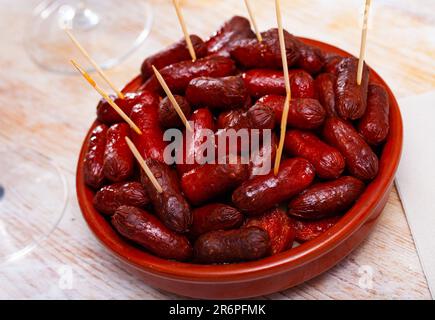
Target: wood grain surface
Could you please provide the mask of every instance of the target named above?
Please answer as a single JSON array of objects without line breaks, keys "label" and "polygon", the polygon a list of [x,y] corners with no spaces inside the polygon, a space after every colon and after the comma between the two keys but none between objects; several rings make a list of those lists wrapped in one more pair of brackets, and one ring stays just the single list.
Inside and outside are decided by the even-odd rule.
[{"label": "wood grain surface", "polygon": [[[97,242],[82,219],[75,195],[75,170],[78,153],[87,129],[95,117],[95,107],[99,97],[77,76],[51,73],[37,67],[29,58],[24,49],[23,38],[33,8],[38,0],[0,0],[0,29],[2,33],[0,56],[0,145],[5,146],[14,144],[38,150],[56,161],[67,180],[69,191],[68,202],[65,214],[58,228],[38,247],[22,259],[0,267],[0,299],[176,299],[180,297],[148,287],[131,269],[116,259]],[[267,299],[431,299],[425,279],[397,192],[391,193],[387,206],[374,231],[355,251],[330,271],[300,286],[262,298]],[[389,84],[398,98],[435,90],[435,1],[374,0],[368,36],[367,61]],[[295,34],[328,42],[353,53],[358,54],[363,0],[283,0],[283,22],[286,29]],[[144,44],[121,64],[108,71],[110,78],[120,87],[138,73],[143,58],[182,37],[175,13],[169,0],[153,0],[155,20],[151,34]],[[242,0],[183,0],[182,5],[189,31],[206,37],[218,28],[223,21],[235,14],[247,15]],[[255,0],[251,3],[261,30],[275,26],[273,0]],[[129,12],[124,12],[121,4],[118,17],[128,20]],[[116,45],[116,40],[107,33],[107,42]]]}]

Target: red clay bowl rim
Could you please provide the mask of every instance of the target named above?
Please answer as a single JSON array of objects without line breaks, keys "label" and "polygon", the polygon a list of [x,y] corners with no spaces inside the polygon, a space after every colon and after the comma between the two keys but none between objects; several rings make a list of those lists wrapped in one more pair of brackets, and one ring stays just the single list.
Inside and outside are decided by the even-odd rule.
[{"label": "red clay bowl rim", "polygon": [[[133,246],[119,236],[93,207],[90,196],[91,190],[85,186],[84,182],[82,166],[86,143],[92,129],[98,122],[94,122],[86,137],[82,146],[77,168],[76,185],[78,200],[83,215],[88,225],[99,241],[107,248],[123,260],[144,272],[165,278],[177,279],[185,281],[202,282],[224,282],[247,281],[285,272],[302,266],[328,253],[349,237],[366,222],[389,190],[392,183],[400,160],[403,138],[403,132],[402,121],[398,104],[391,90],[379,75],[371,69],[373,77],[387,88],[390,100],[390,133],[381,156],[379,174],[370,184],[357,202],[343,217],[336,225],[317,238],[285,252],[256,261],[222,265],[201,265],[165,260],[152,255]],[[345,56],[351,56],[347,52],[325,43],[319,41],[303,38],[299,38],[305,42],[317,46],[322,47]],[[137,77],[126,86],[126,89],[139,81]]]}]

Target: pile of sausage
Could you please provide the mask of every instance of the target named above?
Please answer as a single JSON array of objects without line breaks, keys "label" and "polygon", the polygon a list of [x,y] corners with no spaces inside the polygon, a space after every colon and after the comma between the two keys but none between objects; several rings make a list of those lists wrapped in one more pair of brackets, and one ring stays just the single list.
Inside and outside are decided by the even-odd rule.
[{"label": "pile of sausage", "polygon": [[[110,221],[114,229],[131,243],[161,258],[205,264],[226,263],[255,260],[291,249],[295,242],[301,243],[314,239],[336,223],[352,206],[378,172],[378,157],[389,132],[389,101],[385,88],[371,81],[369,68],[364,66],[362,85],[356,85],[358,59],[334,55],[305,44],[285,31],[285,43],[290,73],[292,94],[283,158],[278,174],[253,175],[252,170],[259,163],[244,164],[240,161],[223,164],[180,164],[169,166],[163,162],[163,153],[167,144],[162,137],[166,128],[184,128],[182,123],[152,72],[152,64],[159,70],[188,119],[194,122],[194,144],[184,153],[195,154],[195,148],[202,143],[199,132],[205,129],[212,129],[217,135],[228,128],[271,129],[278,135],[285,96],[285,90],[277,28],[262,33],[263,41],[258,42],[247,19],[233,16],[207,42],[194,35],[190,36],[199,60],[192,62],[184,40],[147,58],[140,67],[143,83],[137,92],[128,92],[123,100],[114,97],[115,101],[141,129],[142,135],[135,133],[103,99],[97,106],[98,123],[87,142],[84,170],[85,183],[95,191],[94,207]],[[128,135],[140,151],[164,191],[159,194],[136,162],[125,141]],[[273,163],[277,140],[274,136],[272,147],[263,147]]]}]

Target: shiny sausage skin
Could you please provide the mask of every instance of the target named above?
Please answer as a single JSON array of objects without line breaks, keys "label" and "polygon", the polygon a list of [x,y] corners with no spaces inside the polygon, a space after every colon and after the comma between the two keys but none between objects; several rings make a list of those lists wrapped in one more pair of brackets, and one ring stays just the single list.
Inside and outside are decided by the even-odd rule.
[{"label": "shiny sausage skin", "polygon": [[[301,129],[316,129],[322,125],[326,116],[326,111],[316,99],[303,99],[295,98],[290,101],[289,111],[287,121],[287,126],[289,126]],[[284,107],[285,97],[283,96],[271,95],[267,95],[257,101],[256,105],[262,105],[270,107],[275,112],[275,122],[278,127],[280,125]]]},{"label": "shiny sausage skin", "polygon": [[[154,74],[152,67],[153,65],[159,70],[169,65],[182,61],[191,59],[185,39],[184,38],[179,41],[163,50],[157,53],[152,55],[145,59],[141,67],[141,74],[143,79],[146,80]],[[206,46],[202,39],[196,35],[189,35],[196,54],[198,58],[200,58],[206,55]]]},{"label": "shiny sausage skin", "polygon": [[336,149],[328,145],[319,139],[314,133],[297,130],[288,130],[286,134],[284,148],[286,152],[293,156],[301,157],[307,159],[315,168],[317,176],[323,179],[336,179],[341,175],[345,167],[345,161],[341,153]]},{"label": "shiny sausage skin", "polygon": [[[147,91],[140,91],[134,92],[125,93],[125,98],[121,99],[116,96],[112,94],[110,96],[119,107],[124,111],[127,116],[131,113],[133,107],[137,104],[149,104],[155,99],[155,95]],[[101,99],[97,107],[97,119],[105,124],[110,125],[124,121],[121,117],[109,104],[105,99]]]},{"label": "shiny sausage skin", "polygon": [[130,136],[130,129],[128,124],[124,123],[118,123],[110,127],[107,132],[107,140],[104,155],[103,171],[106,178],[114,182],[118,182],[126,180],[133,174],[135,166],[134,157],[125,140],[125,138]]},{"label": "shiny sausage skin", "polygon": [[146,103],[138,104],[133,107],[130,117],[135,124],[139,127],[142,132],[141,136],[132,130],[132,140],[136,147],[140,151],[144,158],[150,158],[158,160],[162,162],[164,161],[164,149],[166,148],[166,144],[163,139],[163,132],[159,124],[159,114],[158,110],[159,106],[159,98],[155,93],[151,94],[153,98]]},{"label": "shiny sausage skin", "polygon": [[242,109],[237,109],[226,112],[222,112],[219,116],[217,121],[217,125],[219,129],[233,129],[237,130],[242,129],[273,129],[275,126],[275,115],[273,110],[269,107],[265,105],[258,104],[251,107],[247,112]]},{"label": "shiny sausage skin", "polygon": [[289,215],[305,219],[319,219],[343,213],[351,207],[359,197],[365,189],[365,185],[361,180],[348,176],[343,176],[336,180],[316,184],[303,191],[301,194],[292,199],[289,203]]},{"label": "shiny sausage skin", "polygon": [[267,255],[270,251],[270,241],[267,232],[257,227],[251,227],[235,230],[230,230],[226,231],[222,230],[209,232],[199,237],[194,244],[194,258],[196,262],[205,264],[238,262],[243,261],[257,260]]},{"label": "shiny sausage skin", "polygon": [[[273,168],[277,150],[278,144],[278,139],[275,134],[272,133],[271,140],[271,144],[262,144],[256,152],[251,153],[250,164],[250,171],[249,178],[252,179],[258,175],[262,175],[269,174]],[[268,169],[267,162],[270,164]]]},{"label": "shiny sausage skin", "polygon": [[327,143],[338,149],[344,157],[346,162],[347,168],[353,176],[364,181],[371,180],[377,175],[379,166],[377,157],[370,147],[358,133],[351,124],[338,118],[328,118],[325,122],[323,130],[323,135]]},{"label": "shiny sausage skin", "polygon": [[[260,98],[263,96],[271,94],[276,95],[286,95],[284,76],[282,71],[266,69],[253,69],[242,74],[243,79],[250,95],[256,98]],[[290,83],[292,94],[292,98],[315,98],[315,92],[314,81],[311,75],[305,71],[299,69],[289,70]]]},{"label": "shiny sausage skin", "polygon": [[336,108],[335,103],[336,105],[335,98],[335,88],[334,90],[336,78],[333,74],[329,73],[321,73],[315,80],[315,85],[318,98],[319,102],[321,103],[325,110],[328,116],[337,116]]},{"label": "shiny sausage skin", "polygon": [[268,232],[269,237],[270,241],[270,256],[284,251],[291,248],[295,237],[295,232],[290,220],[284,210],[280,208],[275,208],[258,217],[251,217],[246,220],[244,227],[258,227]]},{"label": "shiny sausage skin", "polygon": [[302,158],[294,158],[282,161],[278,174],[275,176],[273,172],[263,176],[259,176],[251,180],[245,182],[233,192],[232,197],[233,204],[243,213],[250,215],[257,215],[273,207],[297,194],[305,189],[312,183],[315,176],[315,171],[313,166],[306,160]]},{"label": "shiny sausage skin", "polygon": [[143,170],[141,170],[141,182],[145,189],[150,199],[156,214],[163,223],[169,228],[177,232],[184,233],[189,231],[192,221],[192,216],[190,207],[188,203],[181,192],[177,175],[175,171],[165,164],[153,159],[147,159],[146,163],[163,190],[163,192],[159,193],[149,179]]},{"label": "shiny sausage skin", "polygon": [[244,82],[240,76],[231,76],[227,77],[218,78],[206,77],[199,77],[191,80],[186,90],[186,98],[190,104],[197,107],[200,106],[206,106],[212,109],[219,110],[226,110],[244,107],[247,103],[249,99],[249,95],[245,86]]},{"label": "shiny sausage skin", "polygon": [[294,228],[296,234],[295,239],[297,242],[302,243],[312,240],[316,238],[325,232],[332,227],[339,221],[341,217],[337,216],[338,217],[332,217],[319,220],[315,221],[310,221],[291,219],[291,222]]},{"label": "shiny sausage skin", "polygon": [[235,42],[241,39],[248,39],[255,38],[255,33],[251,29],[249,20],[243,17],[238,16],[234,16],[221,27],[210,39],[206,41],[208,55],[215,54],[228,57],[230,56],[230,52]]},{"label": "shiny sausage skin", "polygon": [[181,261],[185,261],[190,259],[192,255],[192,247],[188,239],[184,236],[176,233],[165,226],[154,216],[147,212],[138,208],[130,206],[120,206],[112,217],[111,222],[115,229],[124,237],[142,246],[160,258],[177,260]]},{"label": "shiny sausage skin", "polygon": [[149,198],[140,182],[121,182],[106,186],[105,186],[96,193],[93,199],[94,207],[100,212],[107,215],[113,215],[118,207],[125,205],[141,208],[145,206],[149,203]]},{"label": "shiny sausage skin", "polygon": [[[282,61],[279,40],[278,29],[274,28],[261,33],[263,40],[261,43],[256,38],[239,40],[234,45],[231,51],[231,57],[241,66],[248,69],[257,68],[263,68],[282,69]],[[288,66],[291,67],[299,60],[299,48],[297,39],[286,31],[284,31],[285,44]]]},{"label": "shiny sausage skin", "polygon": [[184,193],[191,203],[195,205],[199,205],[209,200],[217,197],[231,191],[248,178],[249,172],[249,165],[243,164],[238,156],[232,165],[227,157],[224,164],[205,164],[190,171],[183,175],[181,182],[181,186]]},{"label": "shiny sausage skin", "polygon": [[193,217],[193,221],[191,231],[191,235],[195,237],[199,236],[203,234],[211,231],[222,230],[227,230],[237,228],[242,224],[243,220],[243,215],[236,209],[230,206],[219,203],[213,203],[194,209],[192,213]]},{"label": "shiny sausage skin", "polygon": [[103,170],[104,156],[105,149],[106,145],[106,140],[108,127],[104,124],[100,124],[94,128],[89,139],[88,144],[87,150],[84,159],[84,179],[86,184],[91,187],[95,189],[101,187],[103,183],[105,178]]},{"label": "shiny sausage skin", "polygon": [[376,85],[370,85],[368,91],[367,109],[364,115],[359,122],[358,129],[359,132],[370,145],[378,145],[384,142],[388,135],[389,131],[389,100],[387,92],[382,86]]},{"label": "shiny sausage skin", "polygon": [[[199,59],[194,62],[188,60],[172,64],[165,67],[159,71],[170,89],[172,93],[183,95],[191,80],[200,77],[226,77],[234,74],[236,70],[234,61],[228,58],[219,56],[211,56]],[[163,91],[154,74],[152,77],[147,80],[143,86],[143,88],[150,91],[163,93]]]},{"label": "shiny sausage skin", "polygon": [[334,54],[328,54],[328,53],[324,55],[324,59],[325,63],[322,71],[325,73],[329,73],[334,75],[336,76],[338,72],[338,66],[344,58],[344,57]]},{"label": "shiny sausage skin", "polygon": [[[170,101],[168,97],[166,97],[160,101],[158,112],[159,121],[160,125],[164,128],[179,128],[184,126],[183,122]],[[190,104],[188,102],[183,96],[173,95],[178,104],[181,109],[186,117],[187,118],[190,116],[191,110]]]},{"label": "shiny sausage skin", "polygon": [[361,118],[364,114],[366,109],[369,78],[369,70],[366,64],[364,64],[362,82],[360,86],[357,83],[357,79],[358,59],[351,57],[342,60],[338,66],[337,77],[335,88],[336,104],[336,110],[340,117],[346,120],[353,120]]},{"label": "shiny sausage skin", "polygon": [[304,70],[313,75],[320,72],[324,65],[324,61],[323,56],[320,49],[317,48],[299,41],[298,45],[299,49],[299,58],[297,61],[297,66]]},{"label": "shiny sausage skin", "polygon": [[[212,139],[207,136],[205,130],[215,131],[215,126],[213,116],[209,110],[205,108],[201,108],[194,111],[189,120],[195,124],[193,125],[194,131],[192,141],[188,141],[186,137],[186,130],[184,133],[184,151],[182,154],[183,160],[177,164],[177,170],[180,176],[185,173],[201,165],[195,160],[200,156],[205,156],[201,153],[197,154],[200,147],[203,144],[209,139]],[[187,163],[187,159],[193,159],[193,163]]]}]

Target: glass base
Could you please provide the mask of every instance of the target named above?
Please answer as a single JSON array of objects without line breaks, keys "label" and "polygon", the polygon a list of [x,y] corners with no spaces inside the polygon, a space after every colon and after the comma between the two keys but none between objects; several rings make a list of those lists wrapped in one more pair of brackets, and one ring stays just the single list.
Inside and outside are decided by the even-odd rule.
[{"label": "glass base", "polygon": [[65,73],[76,73],[75,69],[70,65],[69,61],[72,57],[88,70],[93,72],[93,68],[67,36],[64,29],[69,28],[74,35],[93,58],[103,69],[112,67],[118,64],[142,44],[149,34],[151,29],[153,16],[151,5],[145,0],[131,0],[123,2],[110,0],[105,1],[91,0],[84,1],[74,0],[57,0],[53,1],[44,1],[36,7],[26,35],[25,44],[27,52],[35,63],[47,70]]}]

